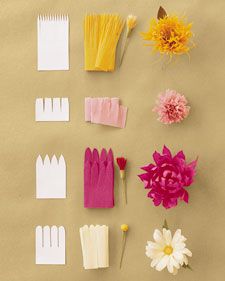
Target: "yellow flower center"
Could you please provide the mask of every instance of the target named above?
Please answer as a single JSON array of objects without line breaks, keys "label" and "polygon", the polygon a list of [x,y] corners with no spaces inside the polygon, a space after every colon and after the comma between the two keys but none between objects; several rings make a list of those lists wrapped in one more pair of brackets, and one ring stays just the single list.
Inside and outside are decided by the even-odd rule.
[{"label": "yellow flower center", "polygon": [[167,255],[171,255],[173,253],[173,249],[170,245],[166,245],[168,246],[165,246],[164,251],[165,254]]}]

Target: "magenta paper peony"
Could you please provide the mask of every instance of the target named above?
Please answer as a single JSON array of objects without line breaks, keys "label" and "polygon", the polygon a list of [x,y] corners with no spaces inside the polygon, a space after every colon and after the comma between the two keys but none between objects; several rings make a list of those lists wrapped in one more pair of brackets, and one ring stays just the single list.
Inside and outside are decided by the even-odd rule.
[{"label": "magenta paper peony", "polygon": [[187,105],[187,101],[185,97],[174,90],[169,90],[169,89],[164,92],[160,94],[157,101],[156,100],[156,105],[153,109],[153,112],[156,112],[158,115],[158,120],[163,123],[166,124],[178,123],[188,116],[190,110],[190,106]]},{"label": "magenta paper peony", "polygon": [[138,176],[144,183],[145,188],[150,190],[147,197],[151,197],[155,206],[159,206],[161,203],[166,209],[177,206],[178,199],[182,200],[188,203],[189,195],[185,188],[191,185],[195,176],[196,170],[197,159],[189,164],[186,163],[185,158],[183,151],[180,151],[173,157],[169,149],[165,145],[161,154],[155,151],[153,157],[155,164],[150,164],[140,168],[146,172]]}]

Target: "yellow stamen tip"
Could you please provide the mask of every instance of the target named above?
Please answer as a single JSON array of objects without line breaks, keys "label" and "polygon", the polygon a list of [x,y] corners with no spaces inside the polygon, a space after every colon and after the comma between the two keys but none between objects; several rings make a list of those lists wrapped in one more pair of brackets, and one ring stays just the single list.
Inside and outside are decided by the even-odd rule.
[{"label": "yellow stamen tip", "polygon": [[127,224],[123,224],[121,225],[121,229],[123,232],[127,232],[129,228]]},{"label": "yellow stamen tip", "polygon": [[164,251],[165,254],[167,255],[171,255],[173,253],[173,249],[170,245],[166,245],[168,246],[165,246]]}]

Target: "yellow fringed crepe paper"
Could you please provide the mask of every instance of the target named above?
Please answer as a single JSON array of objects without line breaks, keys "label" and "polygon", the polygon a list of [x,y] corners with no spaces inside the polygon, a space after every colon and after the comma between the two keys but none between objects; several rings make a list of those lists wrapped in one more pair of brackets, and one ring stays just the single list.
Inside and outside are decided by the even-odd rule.
[{"label": "yellow fringed crepe paper", "polygon": [[115,68],[115,58],[117,45],[122,31],[124,26],[124,21],[119,15],[107,14],[98,15],[92,14],[94,15],[86,15],[84,23],[84,41],[85,63],[85,70],[90,71],[113,71]]}]

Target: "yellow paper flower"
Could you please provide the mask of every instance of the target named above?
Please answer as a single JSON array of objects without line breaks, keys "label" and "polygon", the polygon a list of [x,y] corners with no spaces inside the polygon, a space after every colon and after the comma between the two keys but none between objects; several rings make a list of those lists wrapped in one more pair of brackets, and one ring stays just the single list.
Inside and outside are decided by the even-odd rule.
[{"label": "yellow paper flower", "polygon": [[150,25],[149,31],[145,33],[142,33],[143,38],[148,41],[152,41],[151,47],[153,45],[153,50],[161,53],[162,54],[170,55],[171,56],[176,55],[187,54],[192,47],[193,49],[193,43],[190,43],[190,38],[192,38],[193,34],[191,30],[192,24],[190,23],[186,23],[184,19],[177,16],[170,16],[166,15],[158,20],[154,19],[151,20]]}]

